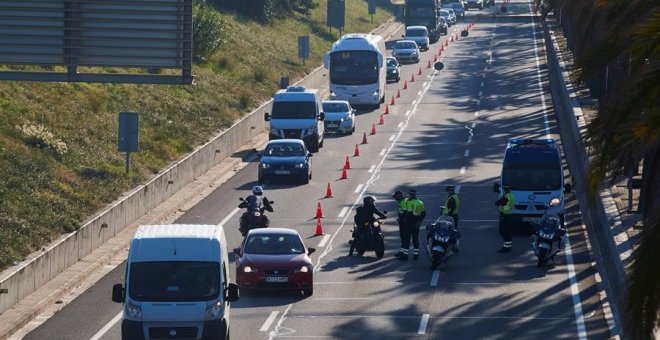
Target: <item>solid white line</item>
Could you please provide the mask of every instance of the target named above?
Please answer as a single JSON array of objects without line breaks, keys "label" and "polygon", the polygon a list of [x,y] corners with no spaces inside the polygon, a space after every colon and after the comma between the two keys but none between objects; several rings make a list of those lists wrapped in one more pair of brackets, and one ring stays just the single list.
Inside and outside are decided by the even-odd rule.
[{"label": "solid white line", "polygon": [[406,110],[405,116],[409,116],[411,112],[409,109],[407,112]]},{"label": "solid white line", "polygon": [[425,334],[426,330],[430,315],[428,314],[423,314],[422,319],[421,319],[417,334]]},{"label": "solid white line", "polygon": [[414,101],[410,104],[413,106],[415,106],[417,104],[417,100],[412,100]]},{"label": "solid white line", "polygon": [[349,208],[347,207],[343,207],[340,212],[338,216],[340,218],[344,217],[344,216],[348,211]]},{"label": "solid white line", "polygon": [[470,151],[468,148],[466,151],[465,149],[464,156],[464,157],[468,157],[470,152]]},{"label": "solid white line", "polygon": [[456,185],[455,187],[455,191],[456,193],[460,193],[461,185]]},{"label": "solid white line", "polygon": [[269,333],[269,338],[267,339],[271,340],[278,336],[279,334],[280,329],[282,328],[282,324],[286,318],[286,316],[291,308],[293,304],[289,304],[280,318],[274,329],[274,330]]},{"label": "solid white line", "polygon": [[473,143],[472,142],[473,136],[471,133],[468,137],[467,144]]},{"label": "solid white line", "polygon": [[[421,96],[422,92],[423,91],[418,91],[417,95],[420,96]],[[427,84],[426,82],[425,84]]]},{"label": "solid white line", "polygon": [[268,330],[273,322],[274,322],[279,313],[279,311],[272,311],[262,326],[259,331],[263,332],[268,331]]},{"label": "solid white line", "polygon": [[[537,46],[536,30],[535,28],[536,24],[534,18],[534,14],[530,15],[532,22],[532,31],[534,43],[534,47],[536,66],[537,80],[539,92],[541,96],[541,101],[544,120],[544,128],[546,135],[546,140],[551,138],[550,132],[549,121],[547,113],[547,109],[545,99],[542,82],[541,69],[540,65],[539,54]],[[532,4],[528,1],[530,11],[532,11]]]},{"label": "solid white line", "polygon": [[380,153],[380,156],[382,156],[386,153],[387,149],[382,149]]},{"label": "solid white line", "polygon": [[121,311],[107,323],[96,333],[89,339],[92,340],[98,340],[114,326],[121,319],[123,315],[123,311]]},{"label": "solid white line", "polygon": [[218,224],[221,226],[222,226],[230,220],[234,215],[240,211],[240,208],[235,208]]},{"label": "solid white line", "polygon": [[396,136],[395,135],[391,135],[389,139],[390,142],[393,141]]},{"label": "solid white line", "polygon": [[465,174],[466,168],[465,166],[462,166],[460,170],[460,174],[462,175]]},{"label": "solid white line", "polygon": [[325,246],[330,237],[330,234],[326,234],[326,236],[325,234],[320,242],[319,241],[318,247],[321,248]]},{"label": "solid white line", "polygon": [[376,165],[371,165],[369,169],[368,168],[368,173],[373,173],[374,169],[375,171]]},{"label": "solid white line", "polygon": [[359,184],[354,191],[354,193],[359,193],[362,189],[364,185],[365,184]]},{"label": "solid white line", "polygon": [[431,288],[432,287],[434,287],[438,286],[439,279],[440,275],[440,271],[438,270],[434,270],[432,276],[430,283]]},{"label": "solid white line", "polygon": [[396,126],[399,128],[401,128],[404,124],[405,123],[401,122]]}]

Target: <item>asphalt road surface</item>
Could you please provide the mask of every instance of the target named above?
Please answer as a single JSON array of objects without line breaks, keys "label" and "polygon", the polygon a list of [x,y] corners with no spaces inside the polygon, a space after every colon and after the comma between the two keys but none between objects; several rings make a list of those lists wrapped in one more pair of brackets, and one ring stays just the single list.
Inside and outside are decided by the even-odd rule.
[{"label": "asphalt road surface", "polygon": [[[308,246],[318,248],[312,256],[315,263],[315,293],[310,297],[286,293],[249,294],[232,304],[231,336],[235,339],[312,338],[357,339],[536,339],[541,338],[564,339],[608,338],[609,332],[596,287],[575,197],[568,194],[567,225],[570,231],[570,248],[549,267],[538,269],[526,235],[514,238],[513,253],[498,254],[502,241],[497,231],[497,215],[492,184],[498,180],[504,149],[509,138],[559,138],[549,95],[542,38],[539,25],[533,22],[527,2],[510,3],[508,15],[494,16],[495,9],[470,12],[460,27],[476,19],[469,37],[450,43],[440,57],[447,67],[438,73],[426,67],[446,40],[445,36],[422,55],[421,63],[403,66],[402,82],[387,85],[387,103],[399,89],[402,94],[384,117],[385,125],[377,124],[383,109],[359,113],[355,135],[329,137],[320,152],[313,157],[313,178],[310,184],[267,183],[266,195],[276,202],[270,225],[298,229]],[[432,271],[423,250],[419,260],[399,261],[393,256],[399,247],[395,204],[390,195],[396,190],[415,188],[427,207],[427,224],[436,219],[447,195],[443,190],[446,184],[458,185],[461,197],[461,252],[438,270]],[[26,339],[120,339],[120,305],[110,301],[112,284],[123,282],[124,263],[28,335]],[[180,223],[225,224],[230,248],[239,246],[238,217],[235,208],[239,196],[245,197],[256,183],[257,163],[253,162],[179,219]],[[391,212],[385,224],[386,256],[378,261],[372,251],[361,257],[347,257],[353,211],[364,193],[376,196],[378,206]],[[314,237],[316,202],[322,203],[324,236]],[[350,157],[349,179],[339,180],[346,155]],[[368,144],[360,146],[360,157],[352,157],[355,145],[361,143],[364,131],[368,136]],[[334,198],[323,199],[327,183],[331,183]],[[378,133],[368,135],[374,123]],[[408,90],[402,90],[404,80],[408,81]]]}]

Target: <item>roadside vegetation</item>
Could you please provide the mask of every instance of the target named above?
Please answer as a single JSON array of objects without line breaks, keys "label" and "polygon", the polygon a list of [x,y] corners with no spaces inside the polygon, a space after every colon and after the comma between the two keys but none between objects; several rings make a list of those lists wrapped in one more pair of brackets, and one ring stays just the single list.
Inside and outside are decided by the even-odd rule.
[{"label": "roadside vegetation", "polygon": [[[288,76],[292,81],[300,78],[322,63],[323,55],[338,37],[336,29],[331,36],[325,24],[326,0],[259,0],[251,1],[215,0],[206,5],[197,2],[195,9],[195,45],[194,84],[189,86],[107,84],[79,84],[24,82],[0,82],[0,270],[5,269],[64,233],[75,231],[94,213],[194,149],[272,96],[278,88],[280,76]],[[117,118],[120,111],[134,111],[140,114],[140,152],[132,154],[132,166],[129,175],[124,174],[124,155],[117,151]],[[391,18],[394,9],[387,0],[379,0],[377,13],[372,23],[367,11],[367,0],[346,1],[346,25],[344,32],[368,32]],[[297,56],[297,38],[301,35],[310,35],[310,59],[303,65]],[[267,11],[259,13],[246,12],[238,3],[247,4],[254,11],[256,3],[265,3]],[[127,72],[108,68],[105,72]],[[0,65],[3,70],[19,68]]]}]

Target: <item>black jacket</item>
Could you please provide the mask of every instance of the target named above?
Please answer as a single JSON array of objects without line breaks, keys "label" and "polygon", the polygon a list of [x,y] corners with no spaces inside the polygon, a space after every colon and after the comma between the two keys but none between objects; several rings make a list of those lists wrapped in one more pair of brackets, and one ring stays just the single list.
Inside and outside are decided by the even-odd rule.
[{"label": "black jacket", "polygon": [[377,209],[375,205],[365,206],[363,206],[356,208],[356,213],[354,217],[354,221],[356,225],[363,225],[366,223],[371,223],[375,220],[374,215],[377,215],[379,218],[384,219],[386,218],[386,215]]}]

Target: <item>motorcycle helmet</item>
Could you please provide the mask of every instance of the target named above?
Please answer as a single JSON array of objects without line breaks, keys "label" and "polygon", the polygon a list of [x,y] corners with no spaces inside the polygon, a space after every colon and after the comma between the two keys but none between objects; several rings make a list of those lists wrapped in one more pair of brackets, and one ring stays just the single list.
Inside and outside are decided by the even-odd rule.
[{"label": "motorcycle helmet", "polygon": [[260,186],[254,186],[252,189],[253,196],[254,195],[259,196],[263,195],[263,188]]},{"label": "motorcycle helmet", "polygon": [[374,205],[376,201],[375,197],[368,195],[370,196],[365,196],[363,199],[363,204],[366,206],[370,205]]}]

